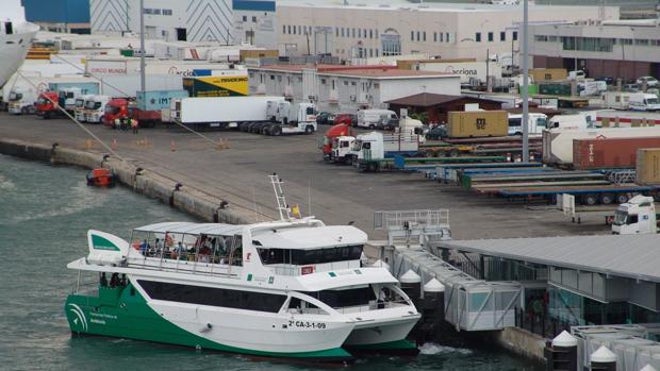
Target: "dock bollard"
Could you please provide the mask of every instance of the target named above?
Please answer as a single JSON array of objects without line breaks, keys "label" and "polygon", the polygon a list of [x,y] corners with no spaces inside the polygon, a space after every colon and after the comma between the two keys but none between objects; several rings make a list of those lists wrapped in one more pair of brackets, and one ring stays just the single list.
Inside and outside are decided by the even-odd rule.
[{"label": "dock bollard", "polygon": [[551,371],[558,370],[577,371],[578,367],[577,354],[577,339],[566,331],[562,331],[559,335],[555,337],[552,341],[547,343],[544,349],[544,354],[546,361],[546,369]]},{"label": "dock bollard", "polygon": [[616,371],[617,356],[604,345],[590,355],[590,365],[592,371]]},{"label": "dock bollard", "polygon": [[401,286],[403,290],[409,297],[415,301],[422,297],[421,294],[421,289],[420,285],[421,281],[421,277],[417,273],[410,269],[403,274],[399,279]]}]

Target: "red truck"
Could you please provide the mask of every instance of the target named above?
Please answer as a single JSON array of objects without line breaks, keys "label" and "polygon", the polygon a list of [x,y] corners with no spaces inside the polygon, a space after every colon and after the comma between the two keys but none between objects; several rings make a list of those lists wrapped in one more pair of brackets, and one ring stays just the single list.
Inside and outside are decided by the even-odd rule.
[{"label": "red truck", "polygon": [[47,92],[40,93],[37,100],[35,104],[36,114],[46,119],[51,117],[63,115],[59,107],[64,105],[63,98],[61,102],[60,95],[55,91],[45,91]]},{"label": "red truck", "polygon": [[105,111],[103,118],[103,123],[105,126],[114,127],[116,118],[122,120],[126,118],[131,118],[136,119],[139,123],[140,127],[154,127],[157,122],[161,121],[161,110],[152,110],[148,111],[139,109],[135,101],[125,98],[113,98],[106,104]]},{"label": "red truck", "polygon": [[350,117],[347,122],[342,122],[334,125],[329,128],[324,135],[322,144],[320,148],[322,149],[323,155],[324,160],[330,160],[330,156],[332,152],[333,140],[334,138],[342,136],[348,136],[353,135],[351,128]]}]

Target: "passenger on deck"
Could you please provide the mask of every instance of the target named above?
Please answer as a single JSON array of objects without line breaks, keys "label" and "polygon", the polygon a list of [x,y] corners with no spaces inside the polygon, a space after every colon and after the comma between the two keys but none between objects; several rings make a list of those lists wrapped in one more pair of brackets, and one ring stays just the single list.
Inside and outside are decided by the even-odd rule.
[{"label": "passenger on deck", "polygon": [[186,257],[186,252],[184,247],[183,246],[181,241],[179,241],[176,247],[175,247],[171,256],[174,259],[185,259]]},{"label": "passenger on deck", "polygon": [[118,273],[113,273],[111,277],[110,283],[110,287],[118,287],[120,284],[119,276]]},{"label": "passenger on deck", "polygon": [[156,238],[155,244],[156,246],[156,251],[159,255],[164,249],[164,241],[159,239],[160,238]]},{"label": "passenger on deck", "polygon": [[150,248],[150,246],[147,241],[146,239],[144,240],[143,240],[139,247],[139,252],[146,256]]}]

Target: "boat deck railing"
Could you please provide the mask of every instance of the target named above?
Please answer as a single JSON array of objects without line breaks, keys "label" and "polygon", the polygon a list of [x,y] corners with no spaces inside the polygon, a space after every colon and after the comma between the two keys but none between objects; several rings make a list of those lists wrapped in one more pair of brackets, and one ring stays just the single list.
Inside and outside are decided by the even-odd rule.
[{"label": "boat deck railing", "polygon": [[137,266],[145,268],[152,269],[176,272],[181,272],[197,274],[220,275],[224,277],[237,277],[242,265],[240,260],[235,260],[230,264],[224,260],[209,259],[208,261],[198,257],[191,259],[182,259],[179,257],[175,259],[167,256],[160,256],[150,257],[141,255],[139,256],[133,256],[128,259],[129,266]]}]

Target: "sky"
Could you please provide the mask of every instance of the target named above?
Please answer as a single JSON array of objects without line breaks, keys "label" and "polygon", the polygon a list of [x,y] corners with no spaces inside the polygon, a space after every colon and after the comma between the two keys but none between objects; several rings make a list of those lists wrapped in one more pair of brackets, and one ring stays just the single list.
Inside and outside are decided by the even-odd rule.
[{"label": "sky", "polygon": [[23,7],[20,5],[22,0],[2,0],[3,5],[0,11],[0,18],[4,19],[19,20],[23,20],[25,19]]}]

